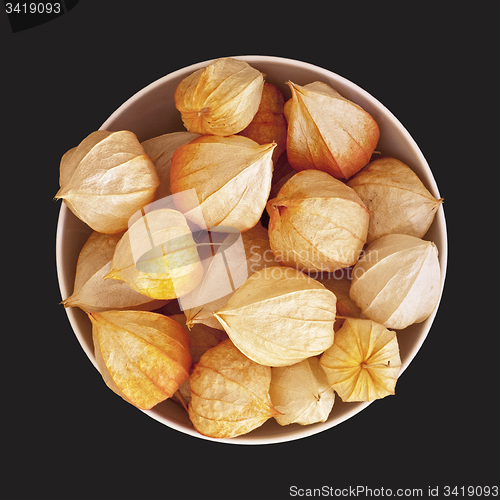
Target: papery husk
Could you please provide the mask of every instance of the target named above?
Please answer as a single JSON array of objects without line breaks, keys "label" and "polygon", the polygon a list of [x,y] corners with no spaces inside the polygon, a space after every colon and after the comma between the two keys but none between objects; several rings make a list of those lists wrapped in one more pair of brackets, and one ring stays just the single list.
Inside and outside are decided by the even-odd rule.
[{"label": "papery husk", "polygon": [[180,385],[178,391],[172,396],[172,400],[178,402],[186,410],[191,400],[190,379],[188,379]]},{"label": "papery husk", "polygon": [[[190,341],[190,353],[193,365],[199,362],[203,354],[211,348],[217,345],[228,338],[227,334],[222,329],[215,329],[203,324],[196,324],[189,328],[186,323],[186,318],[185,314],[175,314],[168,317],[182,326],[187,333]],[[180,385],[178,392],[174,394],[173,399],[180,403],[184,408],[191,401],[190,380],[187,380]]]},{"label": "papery husk", "polygon": [[231,340],[227,339],[205,353],[194,369],[190,379],[191,393],[192,398],[189,407],[189,417],[196,430],[203,435],[214,438],[230,438],[245,434],[257,428],[270,418],[277,414],[271,403],[269,395],[269,387],[271,379],[271,369],[256,363],[249,359],[234,346]]},{"label": "papery husk", "polygon": [[99,313],[93,312],[88,314],[91,321],[95,356],[101,374],[108,387],[128,402],[141,409],[149,409],[173,395],[182,383],[188,379],[191,362],[189,351],[189,339],[183,328],[176,322],[160,314],[143,311],[108,311]]},{"label": "papery husk", "polygon": [[334,344],[320,357],[320,363],[326,374],[328,382],[344,402],[365,401],[371,401],[395,394],[395,387],[401,367],[398,342],[395,332],[388,330],[378,323],[365,319],[346,318],[343,326],[335,335]]},{"label": "papery husk", "polygon": [[336,300],[335,295],[318,282],[296,269],[279,266],[265,268],[251,276],[233,295],[224,308],[218,310],[214,314],[238,349],[255,362],[268,366],[287,366],[321,353],[332,345],[333,339],[333,327],[336,311]]},{"label": "papery husk", "polygon": [[189,329],[186,323],[186,316],[183,314],[177,314],[169,317],[182,326],[187,333],[190,341],[190,353],[193,363],[195,364],[199,362],[202,355],[211,348],[214,347],[224,340],[228,338],[226,332],[220,329],[215,329],[201,323],[194,324]]},{"label": "papery husk", "polygon": [[110,235],[101,233],[93,232],[81,250],[77,263],[73,294],[62,302],[65,307],[78,307],[87,312],[92,311],[99,312],[109,310],[131,309],[138,310],[151,310],[162,306],[165,302],[156,300],[137,292],[121,281],[104,279],[105,275],[110,271],[113,257],[116,246],[124,233]]},{"label": "papery husk", "polygon": [[152,211],[135,221],[116,246],[111,268],[105,277],[124,281],[133,289],[152,298],[167,300],[179,297],[188,293],[195,288],[202,278],[203,268],[198,255],[197,247],[190,229],[183,215],[178,211],[166,209]]},{"label": "papery husk", "polygon": [[181,81],[176,90],[174,96],[176,108],[181,112],[183,123],[188,131],[204,135],[208,134],[223,136],[236,134],[249,125],[257,111],[260,103],[264,84],[263,74],[245,62],[231,58],[221,58],[215,60],[206,67],[196,71]]},{"label": "papery husk", "polygon": [[[233,259],[228,270],[225,265],[226,261],[221,258],[222,248],[215,248],[216,254],[215,259],[206,259],[202,261],[204,268],[204,277],[200,284],[189,294],[181,299],[181,303],[187,307],[183,307],[187,320],[187,324],[189,328],[198,323],[205,324],[215,329],[224,329],[213,313],[225,306],[234,292],[231,286],[245,280],[254,273],[266,267],[276,266],[278,264],[270,247],[267,229],[259,222],[251,229],[241,234],[246,259]],[[212,301],[214,287],[220,282],[219,288],[228,287],[229,293]],[[225,274],[231,273],[231,283],[228,283],[229,279]],[[196,303],[195,307],[189,308],[188,303]]]},{"label": "papery husk", "polygon": [[154,312],[165,315],[166,316],[171,316],[182,313],[182,309],[181,309],[177,300],[168,300],[170,301],[165,301],[164,304],[160,307],[152,311]]},{"label": "papery husk", "polygon": [[277,259],[285,265],[308,271],[325,271],[330,272],[354,265],[357,261],[366,240],[369,221],[369,212],[354,190],[324,172],[312,170],[306,170],[293,175],[283,186],[276,197],[268,202],[267,209],[270,217],[269,228],[269,235],[271,247]]},{"label": "papery husk", "polygon": [[387,157],[378,159],[370,163],[348,181],[347,185],[355,190],[370,212],[370,223],[368,231],[367,242],[369,243],[387,234],[407,234],[421,239],[425,235],[433,221],[436,213],[443,200],[435,198],[425,187],[418,177],[409,167],[399,160]]},{"label": "papery husk", "polygon": [[145,141],[141,143],[146,153],[151,159],[156,169],[160,182],[156,191],[155,200],[158,200],[172,194],[170,191],[170,172],[172,155],[178,147],[187,144],[193,140],[200,137],[201,135],[184,131],[185,132],[178,132],[168,133]]},{"label": "papery husk", "polygon": [[269,199],[275,198],[278,194],[281,188],[296,172],[291,166],[288,161],[287,155],[283,153],[274,165],[271,190],[269,195]]},{"label": "papery husk", "polygon": [[350,297],[350,291],[351,281],[347,278],[342,271],[338,271],[333,273],[316,276],[312,273],[311,277],[318,281],[335,294],[336,298],[336,303],[337,315],[355,318],[365,318],[361,310]]},{"label": "papery husk", "polygon": [[292,92],[292,101],[284,107],[288,117],[287,153],[290,163],[295,170],[315,169],[324,171],[340,179],[348,179],[368,163],[380,137],[380,132],[377,124],[370,114],[364,110],[360,106],[345,98],[327,84],[322,82],[316,82],[303,86],[287,82]]},{"label": "papery husk", "polygon": [[321,273],[317,277],[313,272],[310,276],[314,278],[335,294],[336,298],[336,303],[337,313],[336,320],[334,324],[334,332],[336,332],[342,327],[346,317],[357,318],[366,318],[365,314],[362,314],[361,310],[349,296],[351,282],[347,275],[347,271],[343,269],[333,273]]},{"label": "papery husk", "polygon": [[[191,200],[180,198],[175,203],[187,218],[201,227],[229,226],[244,231],[256,225],[262,214],[270,192],[273,167],[272,154],[276,144],[258,145],[254,140],[241,136],[236,135],[227,137],[204,136],[178,148],[173,155],[171,169],[171,193],[179,193],[191,189],[195,189],[198,197],[199,207],[193,206]],[[199,218],[201,206],[202,219]]]},{"label": "papery husk", "polygon": [[326,421],[333,407],[335,396],[334,390],[330,386],[325,373],[317,357],[311,357],[293,365],[282,367],[272,367],[271,372],[271,382],[269,391],[272,404],[280,414],[274,417],[278,423],[283,426],[295,423],[305,425]]},{"label": "papery husk", "polygon": [[403,329],[414,323],[420,323],[429,317],[436,307],[440,296],[440,268],[437,248],[434,243],[407,235],[394,234],[382,237],[367,246],[365,254],[353,268],[350,295],[366,316],[388,328]]},{"label": "papery husk", "polygon": [[154,165],[135,135],[128,131],[111,132],[97,131],[91,134],[76,147],[70,150],[62,157],[60,167],[60,189],[56,195],[56,199],[62,198],[73,213],[97,232],[113,234],[127,230],[129,218],[138,210],[154,200],[156,190],[160,182]]},{"label": "papery husk", "polygon": [[263,88],[262,95],[259,107],[250,124],[238,134],[249,138],[260,144],[276,143],[277,145],[273,153],[273,162],[275,163],[286,149],[287,129],[287,124],[284,114],[284,97],[281,91],[275,86],[269,83],[265,83]]}]

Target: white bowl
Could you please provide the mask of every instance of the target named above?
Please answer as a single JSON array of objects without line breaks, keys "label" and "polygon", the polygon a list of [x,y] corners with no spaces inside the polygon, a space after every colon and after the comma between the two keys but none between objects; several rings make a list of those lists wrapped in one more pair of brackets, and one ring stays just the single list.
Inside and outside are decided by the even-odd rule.
[{"label": "white bowl", "polygon": [[[420,149],[404,127],[392,113],[373,97],[355,84],[328,70],[303,62],[278,57],[258,56],[236,56],[266,74],[266,81],[275,84],[289,99],[290,95],[286,80],[302,85],[316,81],[325,81],[347,98],[358,104],[371,114],[378,123],[381,134],[377,149],[385,156],[395,157],[410,166],[433,195],[441,199],[433,174]],[[171,73],[144,88],[124,103],[106,120],[101,129],[110,131],[127,130],[134,132],[141,141],[166,133],[185,130],[174,102],[174,92],[180,81],[196,70],[208,65],[211,61],[205,61]],[[370,403],[344,403],[337,397],[327,422],[304,426],[297,425],[279,426],[272,418],[259,428],[246,435],[230,439],[218,439],[213,441],[235,444],[267,444],[284,442],[299,439],[316,434],[339,424],[365,409]],[[59,216],[56,240],[56,260],[61,296],[65,299],[72,293],[77,260],[80,250],[91,233],[91,229],[76,217],[63,202]],[[438,307],[423,323],[413,325],[398,333],[403,372],[407,368],[421,347],[430,330]],[[209,439],[194,430],[184,410],[175,402],[167,400],[144,413],[169,427],[198,438]],[[97,369],[93,348],[90,322],[85,314],[79,308],[67,308],[66,312],[74,332],[87,355]],[[438,248],[442,275],[441,284],[443,290],[447,265],[447,236],[444,212],[441,205],[425,239],[432,240]],[[117,397],[110,391],[110,397]]]}]

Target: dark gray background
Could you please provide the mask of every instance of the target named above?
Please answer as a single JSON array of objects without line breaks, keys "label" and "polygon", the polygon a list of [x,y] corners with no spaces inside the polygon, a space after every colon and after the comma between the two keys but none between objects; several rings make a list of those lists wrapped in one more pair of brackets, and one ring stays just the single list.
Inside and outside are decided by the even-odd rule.
[{"label": "dark gray background", "polygon": [[[366,486],[373,488],[411,488],[441,485],[461,486],[498,484],[499,457],[498,310],[498,224],[499,10],[497,2],[178,2],[81,0],[68,14],[37,27],[12,35],[5,14],[0,12],[1,52],[0,148],[2,204],[2,282],[0,491],[3,499],[95,499],[288,498],[291,484],[303,488]],[[60,203],[51,200],[58,189],[59,157],[100,126],[120,104],[151,82],[183,66],[218,56],[260,54],[290,57],[322,66],[352,80],[387,106],[409,130],[428,160],[443,196],[449,234],[449,265],[443,300],[429,337],[410,367],[397,383],[397,396],[384,399],[336,428],[304,440],[280,445],[249,447],[216,444],[186,436],[155,422],[110,392],[79,346],[60,303],[55,266],[55,233]]]}]

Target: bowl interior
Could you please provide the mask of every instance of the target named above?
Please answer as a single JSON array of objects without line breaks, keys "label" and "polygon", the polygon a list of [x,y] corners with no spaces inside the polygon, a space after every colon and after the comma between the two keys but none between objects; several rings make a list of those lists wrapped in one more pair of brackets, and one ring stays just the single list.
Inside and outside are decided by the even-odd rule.
[{"label": "bowl interior", "polygon": [[[290,98],[290,90],[286,84],[289,80],[300,85],[320,81],[328,83],[341,94],[359,105],[371,114],[378,123],[381,134],[377,149],[382,155],[395,157],[410,166],[433,195],[437,198],[441,197],[431,170],[418,146],[394,115],[366,91],[344,78],[329,71],[307,63],[283,58],[263,56],[241,56],[236,58],[244,60],[265,74],[267,82],[274,84],[284,93],[286,99]],[[134,132],[141,141],[167,133],[185,130],[174,102],[174,92],[181,80],[196,70],[208,65],[210,61],[205,61],[174,72],[149,85],[128,100],[106,120],[100,129],[112,131],[127,130]],[[215,441],[235,444],[269,444],[299,439],[322,431],[337,425],[366,408],[370,403],[344,403],[337,397],[327,422],[304,426],[294,424],[282,427],[272,418],[259,428],[246,435],[230,439],[218,439]],[[72,294],[77,260],[80,250],[92,232],[90,228],[76,217],[63,202],[60,210],[56,240],[56,262],[62,299]],[[436,308],[432,315],[422,323],[413,325],[398,333],[403,372],[414,358],[428,334],[438,308]],[[166,400],[145,413],[166,425],[179,431],[199,438],[208,439],[194,430],[184,410],[172,400]],[[72,327],[84,351],[97,369],[93,348],[90,322],[84,312],[77,308],[67,308],[66,311]],[[441,206],[425,238],[434,242],[438,248],[441,268],[441,289],[443,289],[447,264],[447,238],[444,212]]]}]

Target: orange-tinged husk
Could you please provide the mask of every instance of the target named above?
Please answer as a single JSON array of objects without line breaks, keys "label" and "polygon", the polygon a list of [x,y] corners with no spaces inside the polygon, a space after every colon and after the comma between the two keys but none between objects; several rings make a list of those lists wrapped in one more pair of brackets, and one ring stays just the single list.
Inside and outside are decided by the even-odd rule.
[{"label": "orange-tinged husk", "polygon": [[190,378],[191,394],[192,399],[189,405],[189,418],[198,432],[206,436],[214,438],[230,438],[245,434],[255,429],[277,414],[271,403],[269,395],[269,387],[271,379],[271,369],[254,362],[241,353],[228,338],[205,353],[201,358],[200,362],[196,365]]},{"label": "orange-tinged husk", "polygon": [[152,211],[138,218],[130,227],[116,246],[110,271],[104,277],[123,281],[136,291],[152,298],[167,300],[179,297],[188,293],[195,288],[202,278],[203,270],[193,236],[184,216],[179,211],[168,209],[161,209]]},{"label": "orange-tinged husk", "polygon": [[172,193],[178,193],[195,188],[200,207],[192,206],[191,200],[180,196],[176,204],[188,219],[202,227],[228,226],[244,231],[256,225],[264,210],[270,191],[273,168],[272,153],[276,145],[272,144],[260,145],[246,137],[235,135],[227,137],[204,136],[178,148],[172,157],[170,186]]},{"label": "orange-tinged husk", "polygon": [[166,134],[152,138],[141,143],[146,153],[151,159],[156,169],[160,182],[155,195],[155,201],[172,194],[170,191],[170,172],[172,155],[178,147],[187,144],[201,135],[183,131],[185,132],[175,132]]},{"label": "orange-tinged husk", "polygon": [[380,238],[367,246],[365,254],[353,268],[350,295],[366,316],[388,328],[403,329],[414,323],[420,323],[429,317],[436,307],[440,296],[440,268],[437,248],[434,243],[407,235],[391,234]]},{"label": "orange-tinged husk", "polygon": [[264,84],[263,74],[245,62],[231,58],[221,58],[215,60],[206,67],[196,71],[181,81],[176,90],[174,96],[176,108],[180,111],[184,125],[188,131],[204,135],[208,134],[223,136],[236,134],[249,125],[257,111],[260,103]]},{"label": "orange-tinged husk", "polygon": [[275,86],[269,83],[265,83],[263,88],[261,101],[258,109],[251,123],[243,130],[239,134],[247,137],[255,141],[259,144],[277,143],[277,146],[273,153],[273,162],[277,161],[286,149],[287,129],[287,124],[284,114],[284,97],[281,91]]},{"label": "orange-tinged husk", "polygon": [[131,288],[125,283],[121,281],[104,279],[105,275],[110,271],[113,257],[116,246],[124,233],[110,235],[101,233],[93,232],[82,249],[78,259],[73,294],[62,302],[65,307],[78,307],[87,312],[92,311],[98,312],[108,310],[128,309],[141,310],[152,310],[160,307],[165,303],[139,293]]},{"label": "orange-tinged husk", "polygon": [[370,214],[353,189],[326,173],[314,170],[306,170],[293,175],[281,188],[276,198],[269,201],[266,207],[270,217],[269,228],[269,235],[271,247],[277,259],[284,264],[308,271],[325,271],[330,272],[354,265],[357,261],[366,240]]},{"label": "orange-tinged husk", "polygon": [[436,213],[443,200],[435,198],[426,188],[411,168],[395,158],[385,157],[371,162],[348,181],[347,185],[355,190],[370,212],[371,217],[368,231],[367,242],[369,243],[387,234],[407,234],[421,239],[426,233],[433,221]]},{"label": "orange-tinged husk", "polygon": [[[243,249],[245,254],[243,259],[238,258],[240,255],[228,253],[226,249],[223,258],[222,247],[216,250],[215,258],[203,260],[204,272],[203,281],[192,291],[180,300],[187,319],[187,324],[191,328],[198,323],[203,323],[215,329],[224,329],[213,313],[225,306],[234,292],[235,286],[244,282],[249,276],[263,268],[278,265],[269,243],[268,232],[259,221],[254,227],[241,234]],[[214,286],[218,289],[228,289],[228,293],[222,297],[214,298]],[[231,282],[229,282],[228,274],[230,274]],[[190,308],[189,304],[196,304]],[[225,268],[228,263],[229,269]]]},{"label": "orange-tinged husk", "polygon": [[213,313],[239,350],[255,362],[268,366],[287,366],[319,354],[332,345],[334,332],[333,328],[336,312],[336,299],[334,294],[325,288],[322,284],[299,271],[289,267],[276,266],[265,268],[252,275],[231,297],[225,307]]},{"label": "orange-tinged husk", "polygon": [[153,163],[133,133],[128,131],[109,132],[105,131],[96,131],[91,134],[76,147],[70,150],[62,157],[60,167],[60,189],[56,195],[56,199],[62,198],[73,213],[97,232],[114,234],[127,229],[129,219],[135,212],[153,201],[160,181]]},{"label": "orange-tinged husk", "polygon": [[317,357],[311,357],[290,366],[272,368],[271,384],[269,389],[272,405],[281,413],[274,417],[280,425],[288,425],[294,423],[305,425],[326,421],[333,407],[335,396],[334,391],[329,384],[323,369],[320,365]]},{"label": "orange-tinged husk", "polygon": [[290,163],[295,170],[315,169],[324,171],[340,179],[348,179],[369,162],[380,135],[379,127],[371,115],[356,104],[342,96],[326,83],[316,82],[303,86],[288,82],[292,95],[291,103],[285,107],[288,118],[287,153]]},{"label": "orange-tinged husk", "polygon": [[396,333],[375,322],[365,319],[347,318],[340,330],[336,332],[334,343],[320,358],[320,363],[326,374],[328,382],[344,402],[363,401],[371,401],[395,394],[395,387],[401,367],[401,361]]},{"label": "orange-tinged husk", "polygon": [[160,314],[143,311],[107,311],[99,313],[93,312],[88,314],[92,324],[92,330],[96,360],[102,376],[108,387],[128,402],[142,409],[149,409],[173,395],[182,383],[188,379],[191,362],[189,351],[189,339],[183,328],[176,322]]}]

